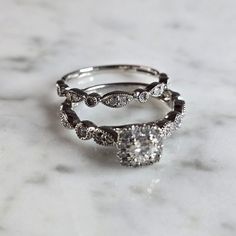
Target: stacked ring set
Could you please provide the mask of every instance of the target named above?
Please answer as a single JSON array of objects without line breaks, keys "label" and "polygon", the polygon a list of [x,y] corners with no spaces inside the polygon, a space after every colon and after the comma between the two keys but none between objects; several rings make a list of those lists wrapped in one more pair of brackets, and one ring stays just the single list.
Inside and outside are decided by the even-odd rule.
[{"label": "stacked ring set", "polygon": [[[180,94],[168,88],[168,76],[164,73],[160,73],[155,69],[146,66],[134,65],[121,64],[117,65],[106,65],[83,68],[63,76],[57,83],[57,92],[60,97],[65,97],[65,101],[60,105],[60,117],[62,125],[66,128],[70,129],[74,129],[79,139],[84,140],[93,139],[97,144],[107,146],[114,146],[117,150],[117,157],[121,165],[133,167],[137,167],[149,165],[159,161],[162,154],[163,146],[163,141],[170,136],[180,127],[185,111],[185,101],[181,99]],[[111,108],[120,108],[126,106],[132,102],[137,102],[144,103],[148,102],[151,97],[166,104],[170,109],[161,120],[148,121],[144,123],[139,123],[127,124],[116,126],[99,126],[88,120],[80,120],[73,108],[83,102],[89,107],[94,107],[100,103]],[[113,71],[141,73],[153,77],[153,82],[149,84],[136,82],[126,82],[101,84],[85,88],[70,88],[67,83],[70,79],[78,79],[85,76],[88,77],[97,73],[107,72],[105,71],[114,72]],[[132,91],[125,91],[126,87],[137,87]],[[109,89],[109,93],[102,93],[104,88]],[[124,91],[115,89],[118,87],[124,87]]]}]

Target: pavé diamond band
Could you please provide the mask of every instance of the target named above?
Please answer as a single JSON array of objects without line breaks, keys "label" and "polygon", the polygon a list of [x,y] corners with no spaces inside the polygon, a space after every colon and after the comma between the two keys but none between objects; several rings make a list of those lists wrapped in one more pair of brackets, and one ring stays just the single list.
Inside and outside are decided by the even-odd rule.
[{"label": "pav\u00e9 diamond band", "polygon": [[[83,98],[79,100],[73,98],[67,95],[67,92],[75,89],[65,88],[62,94],[67,98],[61,105],[60,110],[60,116],[63,126],[75,130],[78,137],[83,140],[93,139],[98,144],[108,146],[115,146],[117,149],[117,157],[122,165],[135,167],[149,165],[160,160],[163,147],[163,140],[172,134],[175,130],[179,128],[185,111],[185,102],[180,98],[180,94],[167,88],[166,82],[164,88],[158,96],[153,97],[158,100],[165,103],[169,106],[170,110],[163,119],[159,120],[149,121],[147,123],[137,124],[131,124],[119,126],[96,126],[93,122],[86,120],[80,120],[73,108],[77,105],[90,96],[96,94],[96,97],[99,97],[98,101],[105,97],[109,97],[109,107],[120,107],[128,104],[127,99],[124,99],[124,104],[120,105],[123,97],[132,96],[132,100],[139,100],[140,92],[146,91],[150,96],[149,88],[150,84],[140,83],[115,83],[111,84],[103,84],[89,87],[80,91],[86,94]],[[133,93],[115,90],[103,95],[99,91],[103,88],[108,88],[112,89],[123,86],[125,88],[134,85],[138,87]],[[112,105],[119,101],[118,105]],[[158,84],[163,83],[158,80]],[[151,67],[149,71],[153,71]],[[59,88],[62,92],[62,87]],[[108,103],[102,102],[106,105]],[[129,64],[127,67],[131,67]]]}]

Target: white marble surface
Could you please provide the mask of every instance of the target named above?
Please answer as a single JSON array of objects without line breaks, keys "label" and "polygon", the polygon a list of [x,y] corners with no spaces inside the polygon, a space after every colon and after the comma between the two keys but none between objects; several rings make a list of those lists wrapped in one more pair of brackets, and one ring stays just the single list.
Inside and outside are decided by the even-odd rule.
[{"label": "white marble surface", "polygon": [[[82,0],[78,1],[14,0],[1,0],[0,29],[1,36],[0,51],[0,128],[0,236],[95,236],[125,235],[166,236],[236,236],[236,153],[235,149],[236,133],[236,84],[235,79],[236,69],[236,16],[235,12],[236,4],[234,0],[197,1],[193,0],[103,1]],[[65,130],[60,126],[57,116],[58,105],[62,100],[55,95],[55,81],[63,74],[82,66],[98,64],[109,64],[118,62],[150,65],[168,73],[172,80],[172,88],[181,91],[187,102],[187,113],[182,130],[166,143],[164,154],[160,164],[140,169],[129,169],[120,167],[117,163],[112,150],[79,141],[70,131]],[[134,114],[144,117],[144,110],[136,110]],[[109,111],[110,119],[114,119],[116,113]],[[120,112],[117,121],[125,118]],[[91,109],[87,117],[83,112],[84,118],[91,118]]]}]

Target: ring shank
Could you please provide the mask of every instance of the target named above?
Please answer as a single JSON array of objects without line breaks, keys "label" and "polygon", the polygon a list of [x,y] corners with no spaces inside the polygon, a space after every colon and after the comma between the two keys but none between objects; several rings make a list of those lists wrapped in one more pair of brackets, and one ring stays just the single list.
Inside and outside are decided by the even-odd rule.
[{"label": "ring shank", "polygon": [[113,65],[105,65],[89,67],[82,68],[65,75],[62,79],[65,82],[75,78],[80,78],[84,76],[89,76],[98,72],[111,71],[116,71],[131,72],[135,72],[142,73],[153,76],[158,76],[160,75],[159,71],[151,67],[139,65],[120,64],[117,64]]}]

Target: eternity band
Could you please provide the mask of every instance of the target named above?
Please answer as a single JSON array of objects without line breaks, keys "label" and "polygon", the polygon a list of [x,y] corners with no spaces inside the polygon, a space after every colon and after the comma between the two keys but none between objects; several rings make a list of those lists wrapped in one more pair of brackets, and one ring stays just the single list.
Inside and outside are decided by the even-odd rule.
[{"label": "eternity band", "polygon": [[[163,80],[160,79],[160,73],[151,68],[142,66],[122,65],[111,66],[89,67],[89,69],[70,73],[61,80],[57,82],[57,89],[59,96],[67,97],[60,107],[60,118],[63,126],[70,129],[74,129],[78,137],[83,140],[93,139],[98,144],[106,146],[113,146],[117,148],[117,156],[121,165],[135,167],[149,165],[160,160],[163,148],[163,142],[165,138],[169,136],[180,127],[185,110],[185,101],[181,99],[180,94],[167,88],[167,79]],[[128,124],[117,126],[98,126],[92,122],[87,120],[80,120],[73,108],[83,101],[88,105],[86,101],[90,96],[98,98],[96,104],[101,101],[102,103],[111,107],[116,108],[127,105],[129,101],[136,100],[140,102],[140,94],[144,93],[148,94],[145,102],[148,100],[149,96],[153,97],[157,100],[166,103],[170,109],[163,119],[159,120],[150,121],[143,123]],[[149,84],[136,82],[101,84],[80,89],[78,94],[77,88],[69,88],[65,81],[71,78],[79,78],[81,74],[87,73],[91,73],[100,69],[109,68],[109,69],[116,68],[129,69],[134,68],[135,70],[150,74],[158,77],[159,81],[155,82]],[[102,95],[101,92],[104,88],[112,90],[117,87],[122,87],[126,88],[130,86],[137,86],[136,90],[132,92],[114,90]],[[150,91],[154,88],[153,83],[164,86],[157,86],[158,96]],[[151,85],[152,89],[150,90]]]}]

